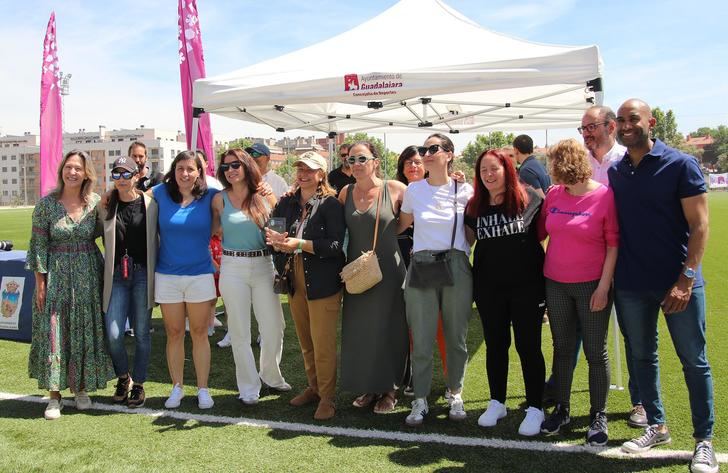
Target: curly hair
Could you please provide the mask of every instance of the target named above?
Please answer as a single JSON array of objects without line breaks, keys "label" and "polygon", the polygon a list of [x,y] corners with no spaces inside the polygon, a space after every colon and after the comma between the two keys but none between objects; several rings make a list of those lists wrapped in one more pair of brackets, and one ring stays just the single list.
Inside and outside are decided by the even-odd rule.
[{"label": "curly hair", "polygon": [[560,141],[548,149],[549,165],[549,172],[554,180],[559,183],[565,185],[572,185],[589,180],[592,175],[591,165],[588,158],[586,150],[581,143],[574,139],[568,139]]}]

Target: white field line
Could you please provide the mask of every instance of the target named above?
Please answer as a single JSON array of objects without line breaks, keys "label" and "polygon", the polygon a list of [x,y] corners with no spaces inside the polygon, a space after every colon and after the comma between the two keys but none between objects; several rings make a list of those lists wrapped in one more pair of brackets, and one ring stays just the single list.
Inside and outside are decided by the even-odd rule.
[{"label": "white field line", "polygon": [[[637,459],[655,459],[659,460],[680,459],[689,461],[692,457],[692,451],[682,451],[659,448],[637,455],[625,453],[618,447],[595,447],[558,442],[507,440],[487,438],[451,436],[439,434],[398,432],[367,429],[322,426],[309,424],[251,419],[236,417],[199,414],[170,410],[156,410],[145,408],[129,409],[123,406],[94,402],[92,409],[101,411],[169,418],[180,420],[233,425],[248,427],[289,431],[331,436],[340,436],[365,439],[378,439],[398,442],[442,444],[467,447],[482,447],[518,450],[539,451],[549,453],[585,453],[608,458]],[[11,400],[43,404],[47,403],[47,398],[36,396],[0,392],[0,400]],[[717,458],[720,463],[728,463],[728,454],[718,453]],[[63,400],[64,405],[73,407],[75,403],[69,400]]]}]

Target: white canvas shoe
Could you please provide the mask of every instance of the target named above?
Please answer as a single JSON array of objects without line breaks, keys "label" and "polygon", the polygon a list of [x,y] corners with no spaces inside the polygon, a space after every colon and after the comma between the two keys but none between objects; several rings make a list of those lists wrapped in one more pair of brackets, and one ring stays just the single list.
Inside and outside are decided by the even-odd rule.
[{"label": "white canvas shoe", "polygon": [[506,406],[502,403],[496,400],[490,400],[490,401],[486,410],[478,419],[478,425],[482,427],[492,427],[496,425],[498,420],[499,420],[507,416],[507,411]]}]

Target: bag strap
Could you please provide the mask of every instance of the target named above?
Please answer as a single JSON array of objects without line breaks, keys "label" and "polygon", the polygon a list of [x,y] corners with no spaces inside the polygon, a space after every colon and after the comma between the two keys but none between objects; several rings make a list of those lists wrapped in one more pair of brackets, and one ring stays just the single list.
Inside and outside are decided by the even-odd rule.
[{"label": "bag strap", "polygon": [[375,222],[374,235],[373,240],[372,251],[375,251],[377,241],[380,210],[382,193],[382,189],[385,184],[386,186],[386,181],[382,180],[382,186],[379,187],[377,201],[377,208]]},{"label": "bag strap", "polygon": [[451,245],[450,249],[454,249],[454,242],[456,234],[457,222],[457,188],[458,184],[457,180],[453,179],[455,188],[454,193],[453,203],[455,218],[452,233],[451,241]]}]

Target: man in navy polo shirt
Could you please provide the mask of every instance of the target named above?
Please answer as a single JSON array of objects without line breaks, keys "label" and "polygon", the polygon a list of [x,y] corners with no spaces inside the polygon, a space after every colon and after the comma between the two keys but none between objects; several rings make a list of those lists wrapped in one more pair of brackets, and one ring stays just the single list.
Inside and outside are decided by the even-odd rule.
[{"label": "man in navy polo shirt", "polygon": [[519,135],[514,139],[513,144],[514,157],[520,165],[518,171],[520,180],[534,189],[543,199],[548,189],[551,185],[551,180],[543,165],[537,160],[533,154],[533,141],[531,137],[527,135]]},{"label": "man in navy polo shirt", "polygon": [[625,342],[631,349],[638,386],[649,424],[642,436],[624,443],[621,449],[634,454],[671,441],[660,395],[660,384],[657,348],[657,319],[662,308],[675,349],[681,361],[689,395],[696,446],[690,468],[694,472],[716,472],[718,467],[712,444],[714,417],[712,372],[706,356],[705,294],[700,265],[708,237],[708,208],[705,182],[697,160],[650,137],[650,130],[656,125],[649,106],[641,100],[629,99],[619,109],[617,115],[617,139],[628,148],[624,158],[612,164],[608,172],[609,180],[614,192],[620,227],[620,244],[615,276],[615,301]]}]

